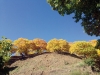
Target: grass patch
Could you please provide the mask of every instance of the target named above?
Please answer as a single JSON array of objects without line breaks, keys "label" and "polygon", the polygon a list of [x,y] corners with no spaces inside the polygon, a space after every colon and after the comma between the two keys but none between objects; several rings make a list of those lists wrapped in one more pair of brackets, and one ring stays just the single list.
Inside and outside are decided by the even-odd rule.
[{"label": "grass patch", "polygon": [[74,65],[77,67],[84,67],[88,65],[83,61],[80,62]]},{"label": "grass patch", "polygon": [[69,74],[72,75],[89,75],[89,72],[85,72],[77,71],[73,71]]}]

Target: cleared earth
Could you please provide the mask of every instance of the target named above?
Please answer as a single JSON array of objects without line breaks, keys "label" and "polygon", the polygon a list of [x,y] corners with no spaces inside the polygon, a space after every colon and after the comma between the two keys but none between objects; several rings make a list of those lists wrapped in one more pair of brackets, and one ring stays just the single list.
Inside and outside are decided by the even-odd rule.
[{"label": "cleared earth", "polygon": [[26,60],[19,60],[12,64],[13,65],[9,66],[14,68],[11,72],[10,70],[10,75],[100,75],[99,73],[93,72],[92,73],[91,67],[86,65],[83,61],[83,60],[74,55],[66,54],[49,53],[48,53],[43,53],[45,54],[38,55],[31,58],[27,58]]}]

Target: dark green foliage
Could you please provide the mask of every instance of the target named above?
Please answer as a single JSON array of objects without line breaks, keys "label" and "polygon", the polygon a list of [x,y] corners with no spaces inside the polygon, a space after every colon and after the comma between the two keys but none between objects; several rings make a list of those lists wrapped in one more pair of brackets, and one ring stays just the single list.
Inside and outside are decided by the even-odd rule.
[{"label": "dark green foliage", "polygon": [[98,39],[97,42],[96,46],[95,47],[95,48],[100,49],[100,39]]},{"label": "dark green foliage", "polygon": [[95,63],[94,59],[90,58],[88,58],[83,61],[90,66],[94,66],[95,64]]},{"label": "dark green foliage", "polygon": [[100,72],[100,61],[96,60],[98,59],[90,58],[86,58],[88,59],[84,59],[84,62],[89,66],[91,66],[92,71],[96,72]]},{"label": "dark green foliage", "polygon": [[93,35],[100,36],[100,0],[47,0],[50,5],[52,6],[53,10],[59,11],[58,12],[59,14],[64,16],[66,13],[68,15],[74,13],[73,19],[74,18],[76,22],[79,22],[81,19],[82,23],[81,23],[84,28],[84,29],[87,34],[92,36]]},{"label": "dark green foliage", "polygon": [[2,56],[0,56],[0,68],[3,68],[4,64]]}]

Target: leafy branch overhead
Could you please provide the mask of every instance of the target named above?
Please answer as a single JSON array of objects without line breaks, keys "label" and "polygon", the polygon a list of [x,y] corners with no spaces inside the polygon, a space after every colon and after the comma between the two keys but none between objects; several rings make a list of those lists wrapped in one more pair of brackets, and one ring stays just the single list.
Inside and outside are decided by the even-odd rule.
[{"label": "leafy branch overhead", "polygon": [[47,0],[49,4],[50,4],[53,9],[54,10],[58,11],[59,14],[63,16],[65,15],[69,15],[73,13],[74,13],[73,19],[74,18],[76,22],[79,22],[81,20],[82,21],[81,25],[83,26],[85,31],[87,34],[93,36],[91,35],[100,36],[100,14],[99,16],[100,12],[100,0]]}]

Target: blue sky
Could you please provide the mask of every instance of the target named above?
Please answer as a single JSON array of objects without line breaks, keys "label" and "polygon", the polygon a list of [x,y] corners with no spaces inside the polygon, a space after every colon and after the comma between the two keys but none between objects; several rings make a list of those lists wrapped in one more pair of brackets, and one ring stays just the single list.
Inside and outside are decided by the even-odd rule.
[{"label": "blue sky", "polygon": [[39,38],[43,39],[48,42],[50,40],[54,38],[60,39],[64,39],[68,41],[68,42],[72,42],[80,40],[80,41],[84,40],[87,41],[95,39],[99,39],[100,37],[90,36],[85,33],[84,32],[83,28],[80,23],[75,23],[74,19],[72,19],[72,15],[67,15],[63,16],[59,15],[57,11],[53,11],[49,4],[48,4],[46,0],[0,0],[0,37],[4,36],[12,40],[15,40],[21,37],[29,39]]}]

